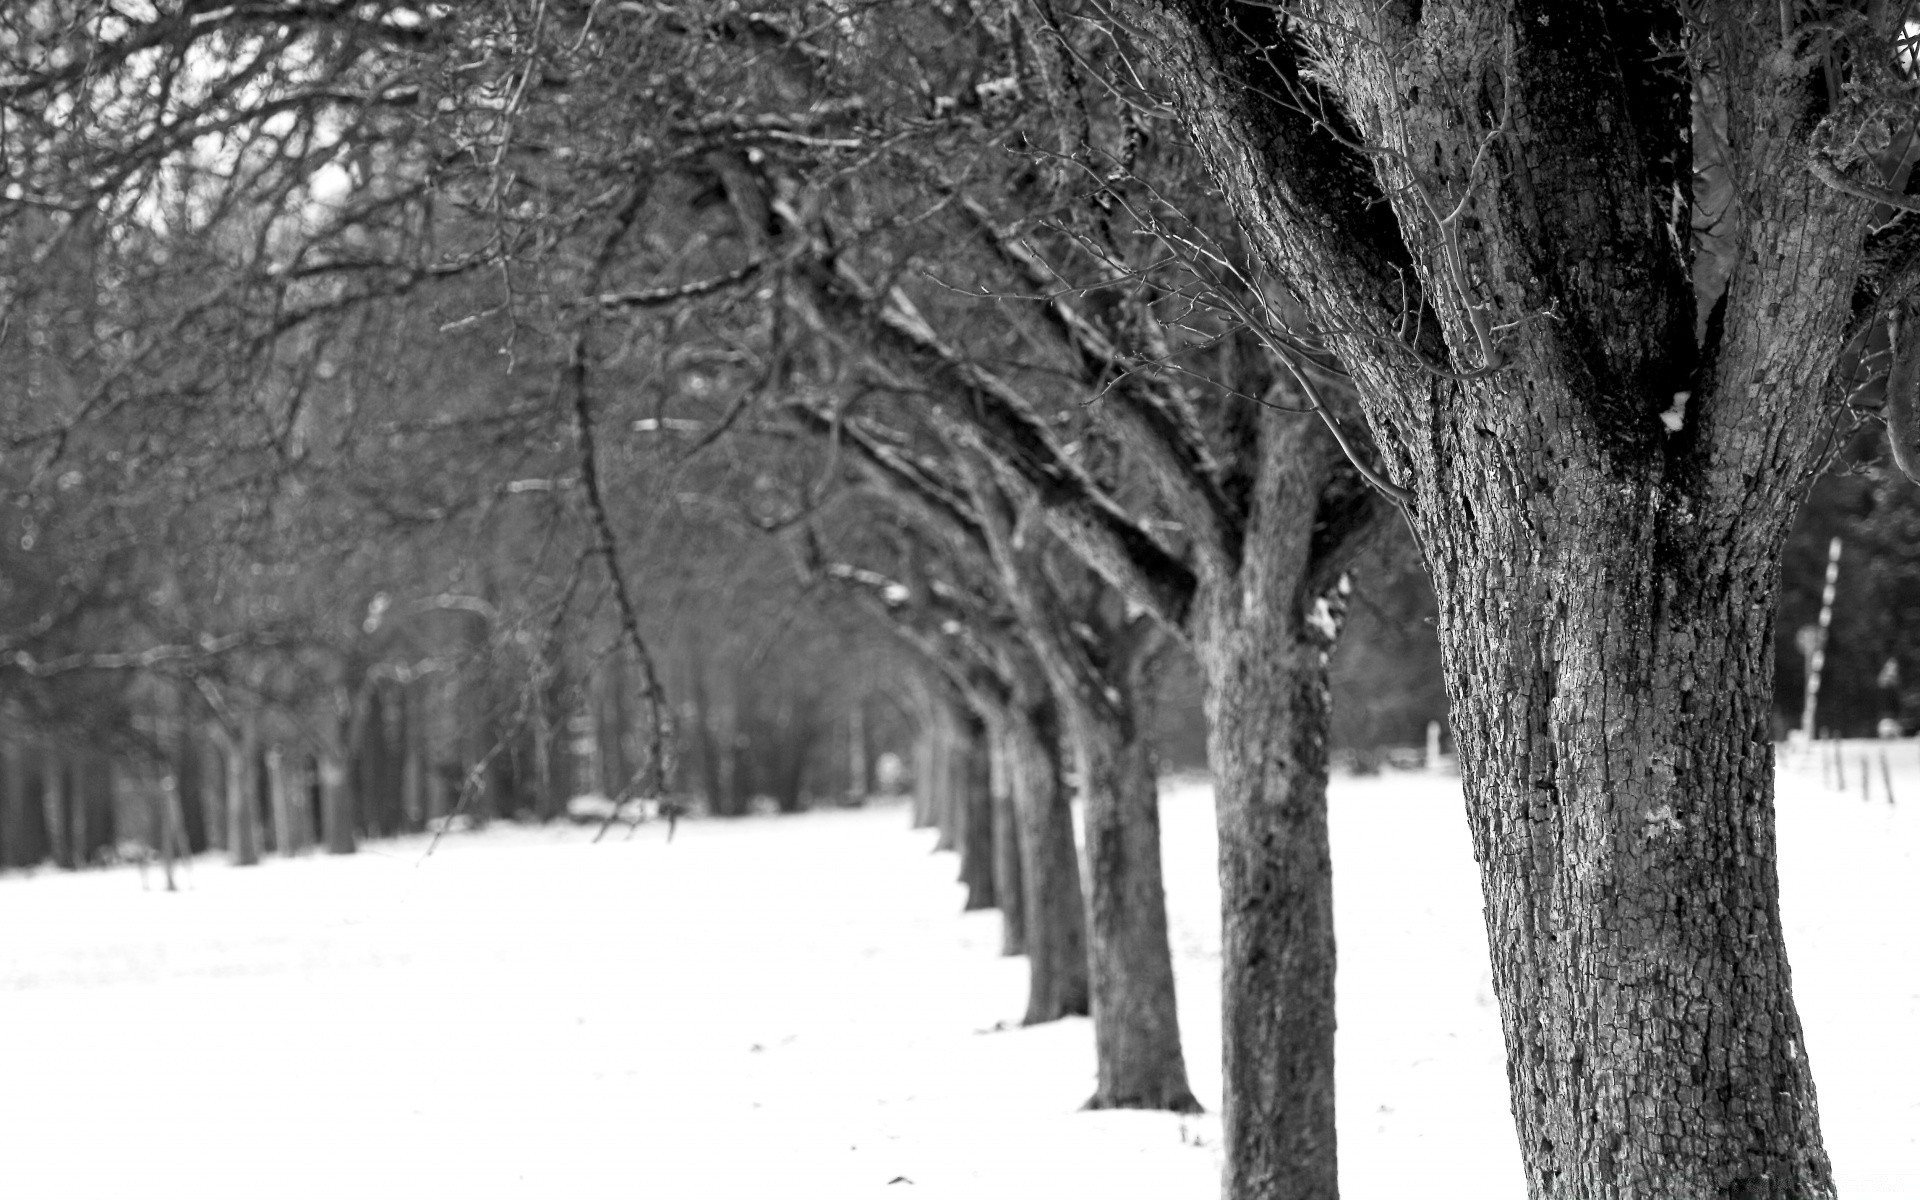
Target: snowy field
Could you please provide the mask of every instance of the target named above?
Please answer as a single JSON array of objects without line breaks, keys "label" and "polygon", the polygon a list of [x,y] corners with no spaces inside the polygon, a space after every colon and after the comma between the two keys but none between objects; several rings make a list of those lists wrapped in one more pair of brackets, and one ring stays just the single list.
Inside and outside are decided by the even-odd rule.
[{"label": "snowy field", "polygon": [[[425,861],[419,841],[374,846],[352,859],[309,858],[240,872],[203,860],[178,895],[143,890],[133,869],[0,880],[0,1187],[8,1198],[632,1198],[933,1196],[1025,1200],[1214,1198],[1218,1165],[1218,938],[1208,789],[1188,783],[1166,790],[1165,843],[1186,1051],[1206,1117],[1075,1111],[1092,1089],[1091,1030],[1083,1020],[1021,1030],[1024,963],[997,957],[997,914],[960,914],[953,862],[894,805],[800,817],[685,823],[670,846],[661,827],[593,847],[579,831],[509,829],[450,838]],[[1333,802],[1340,952],[1340,1138],[1346,1200],[1522,1197],[1477,896],[1455,779],[1395,775],[1336,781]],[[1844,1197],[1920,1198],[1920,747],[1894,745],[1898,806],[1888,806],[1876,772],[1871,799],[1824,789],[1814,764],[1782,772],[1783,907],[1827,1138]]]}]

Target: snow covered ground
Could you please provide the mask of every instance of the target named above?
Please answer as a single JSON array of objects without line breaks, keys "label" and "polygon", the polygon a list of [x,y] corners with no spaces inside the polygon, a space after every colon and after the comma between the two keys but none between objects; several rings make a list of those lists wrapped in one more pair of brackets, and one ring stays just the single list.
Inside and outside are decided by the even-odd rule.
[{"label": "snow covered ground", "polygon": [[[239,871],[205,860],[179,895],[143,891],[132,869],[0,880],[0,1188],[7,1197],[459,1198],[728,1197],[1207,1198],[1216,1195],[1218,1116],[1076,1112],[1092,1085],[1091,1034],[1084,1020],[1019,1030],[1024,964],[997,957],[997,914],[959,914],[953,862],[894,805],[800,817],[686,822],[670,846],[660,826],[593,847],[579,831],[504,829],[450,838],[425,861],[418,840]],[[1340,1109],[1343,1191],[1348,1200],[1522,1196],[1472,865],[1454,779],[1391,775],[1337,781],[1333,798],[1341,957]],[[1816,765],[1789,766],[1782,784],[1783,906],[1829,1145],[1845,1197],[1920,1198],[1920,747],[1893,746],[1899,806],[1888,806],[1876,776],[1871,799],[1824,789]],[[1185,1039],[1196,1091],[1217,1112],[1219,1083],[1213,839],[1205,785],[1167,788],[1165,836]]]}]

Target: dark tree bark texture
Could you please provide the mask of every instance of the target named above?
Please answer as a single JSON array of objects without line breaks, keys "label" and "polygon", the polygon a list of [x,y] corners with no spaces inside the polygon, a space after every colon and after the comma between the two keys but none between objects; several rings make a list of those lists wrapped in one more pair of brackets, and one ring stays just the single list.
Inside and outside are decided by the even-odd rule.
[{"label": "dark tree bark texture", "polygon": [[[1168,0],[1141,8],[1188,125],[1267,265],[1290,284],[1356,379],[1372,431],[1434,572],[1448,684],[1509,1056],[1512,1101],[1529,1189],[1535,1197],[1812,1200],[1833,1195],[1778,919],[1769,738],[1770,642],[1781,543],[1852,376],[1861,337],[1916,286],[1913,246],[1874,233],[1878,170],[1859,139],[1881,119],[1911,120],[1886,106],[1897,21],[1878,8],[1832,27],[1797,6],[1323,3],[1258,10],[1217,0]],[[1701,166],[1725,170],[1735,193],[1718,240],[1733,248],[1715,276],[1693,258],[1691,192]]]}]

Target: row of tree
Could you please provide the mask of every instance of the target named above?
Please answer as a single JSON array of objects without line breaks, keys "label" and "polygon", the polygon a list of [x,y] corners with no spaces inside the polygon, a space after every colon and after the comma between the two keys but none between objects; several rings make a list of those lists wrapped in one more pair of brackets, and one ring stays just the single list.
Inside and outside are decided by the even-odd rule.
[{"label": "row of tree", "polygon": [[[1303,2],[837,4],[540,0],[103,4],[33,0],[0,18],[5,297],[6,441],[24,555],[61,529],[60,570],[21,573],[6,650],[30,678],[134,667],[192,684],[248,776],[256,706],[303,721],[320,777],[430,778],[452,763],[464,795],[505,765],[548,788],[552,730],[588,710],[623,794],[665,795],[695,772],[720,812],[757,790],[794,797],[802,756],[737,753],[817,733],[824,696],[884,671],[920,729],[927,801],[1032,962],[1029,1020],[1090,1011],[1100,1059],[1096,1105],[1191,1106],[1173,1004],[1154,805],[1153,681],[1182,652],[1202,679],[1221,845],[1227,1195],[1335,1195],[1332,909],[1325,801],[1332,723],[1330,661],[1350,616],[1354,564],[1400,529],[1426,569],[1487,914],[1527,1185],[1538,1197],[1831,1195],[1776,911],[1770,742],[1780,567],[1797,510],[1835,442],[1884,423],[1896,466],[1914,463],[1913,59],[1906,6]],[[483,662],[495,683],[416,710],[365,681],[467,678]],[[1085,807],[1084,880],[1067,806]]]}]

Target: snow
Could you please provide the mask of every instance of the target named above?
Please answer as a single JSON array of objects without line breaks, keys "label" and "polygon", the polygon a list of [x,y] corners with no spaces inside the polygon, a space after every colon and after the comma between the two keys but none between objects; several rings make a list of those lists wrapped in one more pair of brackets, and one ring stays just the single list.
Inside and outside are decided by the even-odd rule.
[{"label": "snow", "polygon": [[[1092,1088],[1091,1031],[1084,1020],[1020,1030],[1025,964],[998,956],[998,914],[961,914],[953,864],[896,804],[798,817],[683,822],[672,845],[658,824],[590,846],[591,829],[498,829],[449,836],[429,859],[420,839],[239,870],[203,858],[178,894],[144,890],[132,868],[0,879],[0,1135],[9,1197],[661,1197],[1214,1197],[1218,1165],[1218,939],[1208,787],[1189,781],[1164,792],[1168,886],[1188,1063],[1208,1116],[1076,1111]],[[1341,965],[1339,1110],[1343,1193],[1349,1200],[1523,1196],[1458,780],[1423,773],[1336,780],[1332,798]],[[1816,764],[1786,768],[1780,798],[1784,914],[1827,1138],[1843,1195],[1920,1197],[1920,964],[1911,932],[1920,901],[1920,749],[1893,745],[1900,806],[1874,793],[1824,791]]]}]

